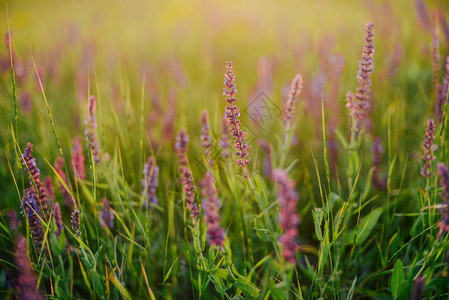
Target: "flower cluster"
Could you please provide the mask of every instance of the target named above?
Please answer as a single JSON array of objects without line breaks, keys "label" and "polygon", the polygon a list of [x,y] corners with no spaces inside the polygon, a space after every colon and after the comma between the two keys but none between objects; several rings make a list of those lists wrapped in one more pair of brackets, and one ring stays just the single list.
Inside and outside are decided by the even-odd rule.
[{"label": "flower cluster", "polygon": [[22,204],[25,215],[28,221],[31,233],[35,247],[38,253],[41,252],[44,235],[43,229],[41,225],[40,218],[42,218],[40,206],[37,199],[35,192],[32,188],[26,188],[22,200]]},{"label": "flower cluster", "polygon": [[39,290],[37,290],[38,281],[34,273],[27,255],[27,240],[22,237],[16,239],[17,248],[16,253],[16,258],[20,273],[17,283],[18,295],[20,299],[35,300],[44,299]]},{"label": "flower cluster", "polygon": [[63,169],[64,167],[64,159],[61,157],[57,157],[57,158],[54,164],[54,168],[58,175],[59,175],[60,179],[59,180],[58,179],[61,192],[62,193],[66,203],[69,206],[73,206],[74,202],[74,200],[69,190],[70,188],[70,184],[68,180],[67,176]]},{"label": "flower cluster", "polygon": [[55,198],[55,192],[52,177],[49,175],[44,178],[44,184],[48,197],[50,200],[54,200]]},{"label": "flower cluster", "polygon": [[21,157],[21,160],[25,170],[29,177],[30,181],[30,186],[33,187],[33,190],[39,201],[39,205],[42,209],[46,217],[50,216],[49,215],[49,209],[51,205],[49,198],[48,200],[47,191],[45,186],[40,179],[40,171],[36,164],[35,158],[31,156],[33,147],[31,143],[28,143]]},{"label": "flower cluster", "polygon": [[176,137],[175,146],[175,148],[176,154],[178,158],[178,163],[180,167],[187,166],[187,157],[186,155],[189,141],[189,137],[184,129],[181,129]]},{"label": "flower cluster", "polygon": [[16,230],[19,225],[19,221],[18,221],[16,212],[14,210],[10,209],[8,212],[8,218],[10,223],[10,227],[11,231],[12,231]]},{"label": "flower cluster", "polygon": [[221,201],[217,196],[217,191],[215,187],[215,182],[211,171],[207,171],[205,175],[204,179],[201,180],[202,194],[204,197],[202,204],[202,208],[204,213],[204,218],[207,228],[207,236],[209,244],[213,246],[217,246],[221,248],[223,245],[225,237],[225,230],[220,227],[220,219],[219,210],[221,205]]},{"label": "flower cluster", "polygon": [[79,237],[81,235],[80,228],[80,211],[77,209],[76,209],[72,212],[71,217],[71,222],[72,230],[74,231],[75,235]]},{"label": "flower cluster", "polygon": [[100,220],[100,225],[102,226],[106,226],[110,229],[113,229],[114,225],[114,212],[113,212],[107,199],[108,198],[103,198],[102,201],[103,205],[103,209],[99,212]]},{"label": "flower cluster", "polygon": [[372,173],[371,182],[374,187],[381,190],[386,190],[387,186],[386,181],[380,178],[383,147],[382,148],[381,138],[378,136],[376,136],[373,141],[371,151],[373,154]]},{"label": "flower cluster", "polygon": [[283,234],[280,236],[279,241],[281,243],[283,251],[283,256],[288,263],[295,264],[296,262],[296,252],[297,244],[296,239],[298,232],[298,226],[300,222],[300,218],[297,212],[297,203],[299,199],[299,195],[295,190],[296,183],[291,179],[289,178],[288,174],[285,170],[277,168],[278,169],[273,170],[273,178],[278,186],[277,200],[280,206],[279,221]]},{"label": "flower cluster", "polygon": [[92,151],[93,158],[96,163],[100,163],[100,145],[98,139],[96,128],[97,128],[97,124],[95,115],[96,107],[96,100],[95,96],[91,95],[89,99],[88,113],[88,117],[86,119],[85,123],[87,127],[85,131],[86,139],[87,143],[90,148],[89,151]]},{"label": "flower cluster", "polygon": [[435,146],[433,142],[434,141],[435,125],[433,119],[429,119],[427,123],[427,127],[425,135],[424,145],[422,147],[423,151],[424,149],[424,154],[422,157],[424,161],[425,161],[424,166],[421,170],[421,175],[425,177],[430,177],[434,174],[433,173],[431,169],[431,163],[435,158],[434,154],[433,153]]},{"label": "flower cluster", "polygon": [[84,180],[86,177],[85,166],[84,164],[85,158],[83,154],[82,139],[78,136],[74,138],[74,144],[72,148],[72,152],[71,156],[72,162],[72,166],[74,173],[75,180],[76,179]]},{"label": "flower cluster", "polygon": [[[447,102],[449,86],[449,57],[447,57],[446,66],[446,72],[444,77],[443,78],[442,83],[437,85],[437,100],[435,106],[435,113],[437,116],[439,124],[440,123],[441,123],[443,115],[443,111],[444,107]],[[437,70],[436,70],[438,73],[438,66],[437,64]]]},{"label": "flower cluster", "polygon": [[265,153],[266,156],[265,157],[263,163],[263,171],[264,175],[268,177],[268,178],[272,178],[273,169],[272,168],[271,152],[271,148],[268,142],[264,139],[259,139],[258,142],[259,145]]},{"label": "flower cluster", "polygon": [[443,163],[439,163],[437,167],[438,173],[440,177],[440,184],[442,188],[442,192],[441,192],[440,196],[444,202],[440,212],[442,215],[442,219],[438,225],[439,229],[438,238],[442,236],[442,234],[449,230],[449,170],[447,166]]},{"label": "flower cluster", "polygon": [[212,148],[211,138],[210,133],[209,116],[207,110],[204,110],[201,115],[201,137],[200,135],[201,143],[202,148],[203,147],[204,151],[208,164],[212,167],[214,163],[214,162],[211,156]]},{"label": "flower cluster", "polygon": [[240,158],[237,160],[237,164],[244,169],[249,162],[248,153],[247,151],[249,148],[245,141],[245,137],[246,133],[241,130],[239,125],[240,121],[238,118],[240,115],[240,110],[237,105],[235,105],[236,100],[237,100],[235,96],[237,91],[235,84],[235,75],[233,69],[232,62],[228,61],[226,66],[227,70],[224,75],[225,79],[224,84],[225,86],[223,94],[226,98],[227,104],[226,108],[225,115],[230,126],[231,135],[233,136],[234,140],[234,145],[237,150],[236,155]]},{"label": "flower cluster", "polygon": [[298,98],[301,93],[303,86],[303,80],[301,75],[297,74],[292,81],[288,97],[284,106],[283,113],[284,128],[287,130],[290,129],[292,124],[295,112],[296,103]]},{"label": "flower cluster", "polygon": [[158,186],[158,182],[159,168],[156,164],[155,158],[152,156],[148,158],[148,161],[144,165],[143,171],[144,177],[142,180],[142,194],[144,197],[144,201],[143,206],[147,208],[151,208],[151,204],[158,205],[158,200],[156,196],[156,190]]},{"label": "flower cluster", "polygon": [[220,141],[218,142],[218,146],[220,146],[221,150],[221,156],[225,159],[230,158],[231,156],[230,146],[231,147],[229,140],[229,126],[228,122],[224,116],[221,120],[221,126]]},{"label": "flower cluster", "polygon": [[60,210],[60,206],[58,202],[56,202],[54,203],[53,212],[53,218],[55,222],[57,230],[55,234],[57,238],[58,237],[59,237],[61,233],[62,233],[64,229],[64,225],[62,219],[61,211]]},{"label": "flower cluster", "polygon": [[346,106],[349,110],[351,115],[356,123],[354,124],[357,132],[360,130],[361,124],[361,120],[365,118],[367,114],[367,110],[369,107],[369,97],[371,82],[371,76],[373,72],[374,39],[373,27],[373,23],[366,23],[366,32],[364,48],[359,64],[359,69],[357,75],[358,85],[355,96],[349,93],[348,92],[346,100],[347,102]]},{"label": "flower cluster", "polygon": [[194,223],[199,212],[197,204],[195,202],[195,196],[194,192],[195,188],[193,182],[193,178],[190,170],[188,166],[187,153],[189,138],[185,130],[181,129],[176,138],[175,148],[178,158],[180,177],[181,184],[183,185],[183,192],[187,208],[190,212],[190,215]]}]

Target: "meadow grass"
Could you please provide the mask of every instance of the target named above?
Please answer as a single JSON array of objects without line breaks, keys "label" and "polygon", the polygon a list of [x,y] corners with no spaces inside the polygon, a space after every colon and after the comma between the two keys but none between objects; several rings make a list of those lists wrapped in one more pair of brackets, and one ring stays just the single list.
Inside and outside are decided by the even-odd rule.
[{"label": "meadow grass", "polygon": [[19,1],[3,6],[0,28],[5,34],[5,48],[0,51],[0,253],[0,298],[11,299],[440,299],[448,299],[449,239],[449,192],[447,103],[449,79],[448,3],[416,1],[323,1],[277,4],[248,1],[235,6],[225,1],[105,2],[56,3]]}]

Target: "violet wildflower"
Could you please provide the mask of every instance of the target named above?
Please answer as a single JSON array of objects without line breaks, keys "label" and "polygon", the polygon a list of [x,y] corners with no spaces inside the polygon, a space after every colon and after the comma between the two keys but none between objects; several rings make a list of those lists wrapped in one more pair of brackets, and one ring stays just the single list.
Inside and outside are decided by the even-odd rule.
[{"label": "violet wildflower", "polygon": [[44,235],[44,232],[40,222],[40,218],[42,218],[40,206],[38,200],[34,191],[32,188],[26,188],[22,200],[22,204],[24,212],[29,224],[29,226],[35,247],[38,253],[41,252]]},{"label": "violet wildflower", "polygon": [[283,234],[278,238],[282,246],[282,254],[286,261],[292,264],[296,264],[296,254],[297,242],[296,238],[298,233],[298,226],[300,222],[300,218],[297,212],[297,203],[300,196],[295,190],[296,183],[291,179],[289,178],[288,174],[285,170],[277,168],[278,169],[273,170],[273,179],[277,182],[278,188],[277,200],[280,206],[279,221]]},{"label": "violet wildflower", "polygon": [[413,283],[413,289],[412,294],[410,299],[413,300],[419,300],[423,297],[425,289],[425,280],[423,276],[421,274]]},{"label": "violet wildflower", "polygon": [[185,196],[186,205],[190,213],[191,218],[195,221],[196,217],[199,213],[197,204],[195,202],[195,197],[194,192],[195,188],[193,184],[193,180],[192,175],[188,167],[182,167],[180,168],[181,178],[181,182],[183,186],[183,192]]},{"label": "violet wildflower", "polygon": [[447,57],[446,66],[446,72],[441,84],[442,85],[438,84],[437,89],[437,99],[435,107],[435,114],[436,114],[438,118],[438,122],[441,123],[442,121],[443,111],[444,107],[447,102],[449,86],[449,56]]},{"label": "violet wildflower", "polygon": [[176,156],[177,154],[178,159],[178,163],[180,167],[187,166],[187,157],[186,155],[189,141],[189,137],[185,130],[181,129],[176,137],[175,146]]},{"label": "violet wildflower", "polygon": [[57,157],[57,158],[54,164],[54,168],[56,172],[57,172],[60,178],[61,179],[58,179],[61,192],[62,193],[65,200],[66,204],[67,205],[72,207],[74,203],[74,200],[71,194],[70,189],[70,184],[67,177],[65,172],[63,171],[64,165],[64,159],[61,157]]},{"label": "violet wildflower", "polygon": [[433,140],[434,142],[435,124],[433,120],[434,119],[429,119],[427,123],[427,127],[425,135],[424,145],[421,147],[424,151],[424,155],[422,157],[424,161],[424,166],[421,170],[421,175],[425,177],[431,177],[433,174],[431,162],[436,158],[433,154],[436,145],[434,145]]},{"label": "violet wildflower", "polygon": [[72,212],[71,217],[71,223],[72,229],[74,232],[76,236],[80,237],[81,234],[80,229],[80,211],[77,209],[76,209]]},{"label": "violet wildflower", "polygon": [[27,255],[27,239],[21,237],[16,240],[17,249],[16,252],[16,258],[18,267],[20,274],[18,279],[17,284],[18,295],[20,299],[35,300],[44,299],[39,290],[35,289],[37,288],[38,281],[32,269],[31,264]]},{"label": "violet wildflower", "polygon": [[62,219],[61,211],[60,210],[60,206],[58,202],[56,202],[54,203],[53,212],[53,218],[55,222],[56,226],[56,232],[55,234],[58,238],[64,229],[64,225]]},{"label": "violet wildflower", "polygon": [[77,135],[74,139],[74,144],[72,148],[72,152],[71,156],[72,162],[72,166],[74,173],[74,175],[75,179],[84,180],[86,177],[85,166],[84,164],[85,158],[83,154],[82,139],[78,136]]},{"label": "violet wildflower", "polygon": [[271,152],[271,148],[268,142],[264,139],[259,139],[258,142],[259,145],[265,153],[265,157],[263,163],[263,171],[264,175],[268,177],[268,178],[272,178],[273,171],[272,167]]},{"label": "violet wildflower", "polygon": [[366,31],[364,49],[359,64],[359,69],[357,75],[358,85],[355,96],[352,94],[347,93],[346,105],[349,110],[354,122],[353,124],[356,138],[361,128],[361,122],[367,115],[367,111],[369,107],[369,96],[371,84],[371,76],[373,72],[374,39],[373,27],[373,23],[366,23]]},{"label": "violet wildflower", "polygon": [[229,125],[226,119],[226,117],[222,117],[222,128],[220,136],[219,146],[220,146],[222,150],[221,154],[223,158],[228,159],[231,155],[230,150],[229,131]]},{"label": "violet wildflower", "polygon": [[204,218],[207,228],[207,235],[208,241],[211,246],[218,246],[220,249],[223,245],[225,237],[225,230],[220,227],[220,219],[219,210],[221,205],[221,201],[217,196],[217,191],[215,187],[215,182],[211,171],[207,171],[203,180],[201,180],[202,194],[204,197],[202,204],[204,214]]},{"label": "violet wildflower", "polygon": [[440,212],[442,215],[442,219],[438,225],[439,229],[438,233],[437,238],[440,238],[443,234],[449,230],[449,170],[447,166],[443,163],[439,163],[437,167],[438,174],[441,178],[440,179],[440,184],[442,188],[442,192],[441,192],[440,196],[444,202],[441,207]]},{"label": "violet wildflower", "polygon": [[10,224],[10,230],[12,231],[16,230],[19,224],[18,221],[16,212],[14,210],[10,209],[8,212],[8,217]]},{"label": "violet wildflower", "polygon": [[40,93],[41,91],[45,89],[45,70],[43,66],[38,66],[37,68],[37,72],[34,73],[34,79],[36,87],[36,91]]},{"label": "violet wildflower", "polygon": [[382,179],[380,177],[383,148],[382,146],[381,139],[379,136],[375,136],[373,141],[371,151],[373,154],[372,173],[371,182],[374,187],[381,190],[386,190],[387,188],[386,182]]},{"label": "violet wildflower", "polygon": [[27,68],[25,64],[19,60],[18,56],[12,44],[12,36],[11,32],[7,31],[5,35],[5,39],[4,40],[8,56],[8,65],[10,69],[12,63],[12,68],[14,72],[15,78],[19,83],[25,83],[27,76]]},{"label": "violet wildflower", "polygon": [[25,91],[21,93],[20,96],[19,102],[23,112],[26,114],[30,114],[32,111],[33,106],[30,93],[26,91]]},{"label": "violet wildflower", "polygon": [[438,81],[438,76],[440,60],[440,52],[439,54],[440,46],[440,41],[438,37],[438,32],[435,28],[432,32],[432,40],[430,45],[431,49],[432,64],[433,74],[433,78],[432,76],[435,93],[438,97],[440,87]]},{"label": "violet wildflower", "polygon": [[439,18],[439,22],[440,24],[445,37],[447,44],[449,44],[449,25],[447,20],[443,11],[440,11],[439,15],[438,13]]},{"label": "violet wildflower", "polygon": [[190,212],[190,215],[194,222],[199,212],[197,204],[195,202],[195,196],[194,192],[195,188],[193,182],[193,178],[190,170],[188,166],[187,155],[186,155],[188,147],[189,138],[185,130],[181,129],[176,138],[175,148],[178,158],[180,177],[181,184],[183,185],[183,192],[187,208]]},{"label": "violet wildflower", "polygon": [[52,177],[49,175],[47,175],[44,179],[44,184],[48,197],[50,200],[54,200],[55,198],[55,192]]},{"label": "violet wildflower", "polygon": [[211,167],[213,166],[214,162],[211,156],[212,149],[212,145],[211,141],[209,119],[208,111],[204,110],[201,115],[201,137],[200,135],[201,142],[201,146],[203,147],[206,158],[208,163]]},{"label": "violet wildflower", "polygon": [[36,163],[35,158],[31,157],[33,147],[31,143],[28,143],[21,157],[21,160],[25,170],[29,177],[30,181],[30,185],[38,198],[39,204],[43,211],[45,216],[48,218],[50,213],[49,210],[51,203],[47,195],[46,189],[40,178],[40,171]]},{"label": "violet wildflower", "polygon": [[158,204],[158,200],[156,196],[156,190],[158,186],[158,182],[159,168],[156,164],[155,158],[152,156],[148,158],[148,161],[144,165],[143,171],[144,177],[142,180],[142,194],[144,198],[143,206],[147,208],[151,208],[153,204],[156,205]]},{"label": "violet wildflower", "polygon": [[108,198],[104,198],[102,199],[103,205],[103,209],[99,212],[100,220],[100,225],[102,226],[106,226],[110,229],[113,229],[114,225],[114,212],[113,212],[107,199]]},{"label": "violet wildflower", "polygon": [[415,0],[415,10],[419,25],[425,30],[428,31],[430,30],[432,26],[427,5],[426,6],[425,0]]},{"label": "violet wildflower", "polygon": [[290,130],[292,125],[295,112],[296,103],[298,98],[301,93],[303,86],[303,80],[301,75],[297,74],[292,81],[290,86],[290,90],[286,101],[283,110],[283,115],[284,129],[286,130]]},{"label": "violet wildflower", "polygon": [[227,104],[226,108],[225,115],[230,126],[231,135],[233,136],[234,140],[234,145],[237,150],[236,155],[240,158],[236,161],[238,165],[243,168],[244,176],[247,176],[246,166],[251,159],[247,158],[248,154],[247,150],[250,148],[245,141],[245,137],[246,133],[241,130],[239,125],[240,121],[237,117],[240,117],[240,110],[237,105],[235,105],[236,100],[237,100],[235,96],[237,91],[235,84],[235,75],[233,69],[232,62],[228,61],[226,65],[227,70],[224,75],[225,79],[224,84],[225,86],[223,94],[226,98]]},{"label": "violet wildflower", "polygon": [[86,119],[85,123],[87,127],[85,131],[86,136],[86,140],[89,148],[88,148],[92,153],[95,163],[100,163],[100,145],[99,143],[96,128],[97,130],[97,124],[95,115],[96,107],[96,101],[95,96],[91,95],[89,99],[88,113],[88,117]]}]

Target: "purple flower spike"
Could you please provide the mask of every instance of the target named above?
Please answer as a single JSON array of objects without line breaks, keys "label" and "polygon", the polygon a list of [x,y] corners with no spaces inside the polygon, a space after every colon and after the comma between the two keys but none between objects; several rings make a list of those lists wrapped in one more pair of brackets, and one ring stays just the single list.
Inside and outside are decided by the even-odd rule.
[{"label": "purple flower spike", "polygon": [[279,241],[282,246],[283,252],[282,250],[283,256],[288,263],[295,264],[296,262],[296,255],[298,227],[300,222],[300,218],[297,212],[297,203],[300,196],[295,190],[296,183],[291,179],[289,178],[288,174],[285,170],[277,168],[273,172],[273,177],[278,186],[277,200],[279,203],[280,208],[279,217],[279,221],[283,234],[279,237]]},{"label": "purple flower spike", "polygon": [[429,119],[427,123],[427,127],[425,135],[424,145],[422,147],[423,151],[424,149],[424,154],[422,157],[424,161],[424,166],[421,170],[421,175],[425,177],[431,177],[433,174],[431,162],[436,158],[433,154],[436,145],[433,144],[434,139],[435,127],[435,123],[433,119]]},{"label": "purple flower spike", "polygon": [[204,214],[204,218],[207,228],[207,235],[208,241],[211,246],[217,246],[221,248],[223,245],[225,237],[225,230],[220,227],[220,219],[219,210],[221,205],[221,201],[217,196],[217,191],[215,187],[215,182],[211,171],[207,171],[203,180],[201,180],[202,194],[205,198],[203,200],[202,206]]},{"label": "purple flower spike", "polygon": [[234,140],[234,145],[237,150],[236,155],[240,158],[237,160],[237,164],[244,169],[244,176],[247,177],[246,171],[246,167],[250,160],[251,159],[247,158],[248,154],[247,150],[250,148],[245,141],[245,137],[246,133],[241,130],[239,125],[240,121],[238,118],[240,117],[240,111],[239,107],[235,104],[236,100],[237,100],[235,96],[237,91],[235,84],[235,75],[233,69],[232,62],[228,61],[226,66],[227,70],[224,75],[225,79],[224,84],[225,86],[223,94],[226,98],[227,104],[226,108],[225,115],[230,126],[231,135],[233,136]]},{"label": "purple flower spike", "polygon": [[184,129],[181,129],[178,134],[176,138],[175,146],[175,150],[178,157],[178,161],[180,176],[180,180],[183,187],[183,192],[187,207],[190,212],[190,215],[193,221],[196,222],[196,218],[199,212],[197,204],[195,202],[195,196],[194,192],[195,188],[193,182],[193,178],[190,170],[188,166],[187,153],[188,147],[189,137]]},{"label": "purple flower spike", "polygon": [[100,218],[100,225],[102,226],[106,226],[110,229],[113,229],[114,225],[114,212],[113,212],[107,199],[108,198],[103,198],[102,200],[103,204],[103,208],[102,211],[99,212]]},{"label": "purple flower spike", "polygon": [[143,206],[147,208],[151,208],[152,204],[156,205],[158,204],[158,200],[156,196],[156,190],[158,186],[158,182],[159,168],[156,164],[155,158],[153,157],[149,157],[147,162],[144,166],[143,172],[144,176],[142,180],[142,194],[144,197],[144,201]]},{"label": "purple flower spike", "polygon": [[22,155],[21,160],[25,170],[29,177],[30,181],[30,185],[33,191],[37,197],[39,202],[39,206],[43,209],[44,213],[47,218],[49,217],[49,210],[51,203],[47,195],[47,191],[45,187],[40,178],[40,171],[36,163],[35,158],[31,157],[33,145],[28,143]]},{"label": "purple flower spike", "polygon": [[87,127],[85,132],[86,136],[86,140],[90,147],[89,151],[92,151],[93,158],[96,164],[101,162],[100,155],[100,145],[98,139],[96,128],[97,128],[97,123],[95,115],[96,107],[96,101],[95,96],[91,95],[89,99],[88,113],[88,117],[86,119],[85,123]]},{"label": "purple flower spike", "polygon": [[439,212],[442,214],[442,219],[438,225],[439,229],[438,233],[437,238],[440,238],[445,232],[449,231],[449,170],[447,166],[443,163],[439,163],[437,167],[438,171],[438,175],[440,176],[440,184],[443,189],[440,195],[443,201],[443,204]]},{"label": "purple flower spike", "polygon": [[72,166],[74,173],[75,178],[79,180],[84,180],[86,177],[85,166],[84,164],[85,158],[83,154],[82,141],[82,139],[78,136],[74,138],[74,144],[72,148]]}]

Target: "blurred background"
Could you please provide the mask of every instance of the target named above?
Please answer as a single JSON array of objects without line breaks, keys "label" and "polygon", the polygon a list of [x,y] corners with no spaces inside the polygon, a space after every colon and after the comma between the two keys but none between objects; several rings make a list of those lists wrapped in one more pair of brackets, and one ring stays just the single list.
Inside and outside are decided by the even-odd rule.
[{"label": "blurred background", "polygon": [[[225,102],[221,91],[226,60],[232,60],[237,77],[238,97],[246,128],[253,136],[253,152],[258,138],[272,139],[278,119],[269,118],[273,126],[254,126],[250,104],[263,91],[278,112],[287,95],[290,82],[298,72],[304,77],[304,88],[297,112],[301,125],[297,133],[298,143],[297,156],[310,155],[308,147],[321,147],[321,101],[324,106],[332,145],[338,147],[334,134],[335,127],[347,128],[349,119],[344,105],[346,92],[356,90],[356,76],[367,22],[374,22],[375,48],[371,112],[374,125],[370,127],[373,134],[385,134],[388,126],[392,138],[390,147],[399,151],[421,142],[421,133],[416,134],[416,128],[423,128],[427,114],[432,114],[433,100],[432,96],[431,23],[437,22],[449,4],[442,1],[428,4],[426,11],[420,13],[419,1],[244,1],[237,5],[223,1],[29,1],[16,0],[0,5],[0,32],[6,33],[9,21],[15,58],[20,140],[36,143],[44,157],[55,157],[58,152],[36,74],[40,75],[63,147],[69,151],[73,136],[83,134],[88,94],[94,94],[99,99],[102,143],[112,148],[118,143],[126,147],[138,142],[140,117],[145,119],[145,146],[156,154],[164,144],[171,150],[174,132],[185,126],[189,132],[199,132],[199,114],[204,108],[209,110],[213,131],[218,134]],[[2,152],[12,153],[11,125],[15,115],[7,51],[5,46],[0,51],[1,70],[0,103]],[[10,175],[4,155],[0,159],[2,186],[5,191]],[[129,159],[133,177],[140,173],[141,164],[130,155]],[[444,31],[439,30],[442,52],[446,48]],[[200,151],[198,143],[192,145],[193,152]],[[445,56],[443,52],[439,60],[443,66]],[[397,142],[397,136],[405,136],[401,143]]]}]

